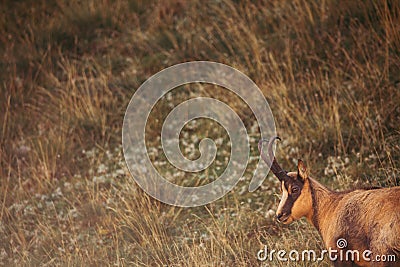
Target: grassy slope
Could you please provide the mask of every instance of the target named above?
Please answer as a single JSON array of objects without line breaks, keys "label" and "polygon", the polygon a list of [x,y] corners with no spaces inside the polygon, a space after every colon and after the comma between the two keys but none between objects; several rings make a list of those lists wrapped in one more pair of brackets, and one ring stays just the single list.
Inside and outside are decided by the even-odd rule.
[{"label": "grassy slope", "polygon": [[[163,205],[144,194],[130,178],[124,165],[120,144],[122,119],[127,104],[135,89],[154,73],[176,63],[194,60],[213,60],[233,66],[250,76],[265,93],[274,114],[279,135],[285,140],[278,148],[278,158],[287,169],[294,169],[293,159],[304,158],[311,168],[313,176],[336,189],[352,187],[354,183],[390,186],[399,185],[400,137],[399,127],[400,7],[397,0],[378,4],[373,1],[322,1],[322,5],[307,0],[285,1],[190,1],[67,1],[28,1],[3,1],[0,19],[0,166],[1,184],[0,263],[7,265],[136,265],[233,266],[259,265],[255,254],[265,244],[274,249],[323,249],[322,243],[317,232],[303,221],[287,226],[280,225],[266,215],[269,209],[275,209],[278,201],[276,181],[271,177],[261,189],[251,194],[245,191],[254,164],[250,164],[245,177],[232,192],[220,200],[204,207],[184,209]],[[228,94],[203,85],[189,94],[184,88],[176,92],[171,101],[175,105],[193,95],[212,95],[230,104],[244,120],[249,130],[255,120],[239,100]],[[197,176],[187,176],[161,164],[164,160],[157,135],[162,123],[152,119],[147,146],[154,147],[152,157],[162,171],[177,183],[193,180]],[[227,139],[223,130],[209,122],[200,121],[198,125],[184,129],[182,145],[193,142],[187,138],[193,134]],[[153,115],[159,119],[171,108],[164,98]],[[217,177],[216,170],[202,173],[205,182]],[[252,155],[256,156],[255,145],[258,131],[252,131]],[[222,151],[220,162],[213,165],[223,169],[224,159]],[[196,152],[192,146],[188,156],[196,157]]]}]

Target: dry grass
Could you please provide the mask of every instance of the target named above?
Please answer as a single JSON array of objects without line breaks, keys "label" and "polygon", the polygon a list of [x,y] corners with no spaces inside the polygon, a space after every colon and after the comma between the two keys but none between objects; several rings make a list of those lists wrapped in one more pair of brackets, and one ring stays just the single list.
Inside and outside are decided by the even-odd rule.
[{"label": "dry grass", "polygon": [[[272,177],[265,181],[262,188],[251,194],[246,191],[254,163],[250,163],[245,177],[232,192],[220,200],[204,207],[185,209],[165,205],[147,196],[131,179],[124,165],[120,144],[123,113],[135,89],[154,73],[176,63],[194,60],[210,60],[229,64],[250,76],[263,91],[270,104],[275,117],[278,132],[284,141],[279,146],[278,157],[289,170],[294,167],[293,159],[304,158],[312,169],[313,176],[334,188],[347,188],[356,183],[389,186],[399,185],[400,141],[399,123],[400,119],[400,6],[398,1],[351,1],[331,0],[317,2],[305,0],[285,1],[180,1],[130,1],[126,0],[106,1],[27,1],[3,1],[0,19],[1,82],[0,87],[0,211],[0,264],[7,266],[39,265],[48,266],[68,265],[209,266],[237,266],[262,265],[256,258],[256,253],[265,244],[274,249],[322,249],[323,245],[316,231],[302,220],[287,227],[277,224],[268,214],[268,209],[275,209],[278,201],[276,181]],[[226,102],[238,112],[252,136],[251,156],[257,156],[255,145],[258,135],[253,116],[241,101],[219,89],[200,85],[191,92],[184,88],[174,93],[172,100],[164,99],[153,113],[155,118],[161,119],[171,107],[194,95],[211,95]],[[151,156],[158,168],[178,184],[197,178],[177,172],[165,164],[157,135],[162,123],[154,119],[150,121],[148,146],[153,147]],[[222,145],[228,142],[221,127],[202,120],[197,125],[184,128],[181,145],[190,147],[186,155],[195,158],[197,141],[189,138],[194,134],[222,139]],[[216,178],[225,165],[224,145],[213,168],[201,174],[205,182]],[[287,266],[276,260],[274,266]],[[309,266],[306,261],[297,266]]]}]

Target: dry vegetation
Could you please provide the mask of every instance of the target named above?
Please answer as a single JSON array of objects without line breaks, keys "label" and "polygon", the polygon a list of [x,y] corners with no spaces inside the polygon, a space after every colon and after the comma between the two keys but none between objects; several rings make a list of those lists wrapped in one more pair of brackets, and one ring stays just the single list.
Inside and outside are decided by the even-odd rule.
[{"label": "dry vegetation", "polygon": [[[156,166],[177,183],[196,181],[196,177],[177,172],[165,165],[158,137],[161,121],[166,112],[183,100],[198,95],[211,95],[225,101],[236,109],[251,133],[252,159],[245,177],[232,192],[220,200],[203,207],[184,209],[165,205],[149,197],[132,181],[125,167],[120,143],[123,115],[130,98],[143,81],[158,71],[177,63],[195,60],[209,60],[225,63],[238,69],[251,77],[263,91],[274,113],[278,132],[284,141],[279,144],[277,156],[287,169],[294,169],[294,159],[304,158],[312,169],[313,176],[334,189],[350,188],[355,184],[391,186],[400,185],[400,107],[400,1],[338,0],[314,1],[303,0],[287,1],[187,1],[69,0],[47,1],[2,1],[0,20],[0,177],[0,264],[6,266],[113,265],[158,266],[241,266],[260,265],[255,254],[265,244],[274,249],[322,249],[323,245],[316,231],[303,220],[286,227],[276,223],[268,210],[276,208],[278,198],[276,180],[270,176],[256,192],[248,193],[247,188],[256,157],[257,126],[250,112],[242,103],[221,89],[200,85],[193,88],[182,88],[159,104],[150,123],[147,143]],[[212,170],[202,173],[200,178],[208,181],[215,178],[227,161],[223,149],[228,137],[219,126],[206,121],[184,127],[181,147],[189,157],[196,157],[198,140],[192,136],[220,138],[222,151]],[[297,266],[310,266],[309,262],[298,262]],[[276,261],[272,265],[287,266]]]}]

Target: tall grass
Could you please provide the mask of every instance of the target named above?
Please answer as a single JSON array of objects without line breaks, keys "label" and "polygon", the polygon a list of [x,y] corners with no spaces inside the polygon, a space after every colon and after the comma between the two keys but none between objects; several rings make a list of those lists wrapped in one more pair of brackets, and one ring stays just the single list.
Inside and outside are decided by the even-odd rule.
[{"label": "tall grass", "polygon": [[[154,73],[174,64],[194,60],[210,60],[228,64],[250,76],[262,90],[272,109],[279,134],[284,139],[276,154],[286,168],[293,169],[293,159],[304,158],[311,168],[313,176],[335,189],[350,188],[354,183],[390,186],[399,185],[400,135],[399,126],[400,74],[400,6],[398,1],[353,1],[327,0],[318,2],[305,0],[285,1],[126,1],[28,1],[4,1],[0,18],[0,177],[1,220],[0,229],[0,262],[4,265],[98,265],[247,266],[264,264],[256,260],[257,251],[265,245],[273,249],[322,249],[323,245],[316,231],[303,221],[284,227],[275,222],[268,211],[275,208],[278,198],[276,181],[271,177],[265,181],[262,188],[251,194],[246,191],[254,163],[249,165],[245,177],[232,192],[220,200],[204,207],[185,209],[167,206],[147,196],[131,179],[124,165],[120,144],[123,115],[130,98],[139,85]],[[255,118],[240,100],[218,88],[199,85],[190,93],[184,88],[158,104],[153,120],[149,120],[147,145],[154,148],[151,157],[161,171],[178,183],[197,178],[177,171],[166,165],[157,136],[162,124],[159,119],[174,105],[196,94],[210,95],[231,105],[240,116],[253,137],[251,155],[256,157],[257,130],[251,131]],[[227,138],[223,130],[207,122],[200,122],[201,126],[183,129],[192,135],[222,137],[225,145]],[[211,169],[202,174],[209,180],[214,179],[218,171]],[[183,133],[183,145],[194,142]],[[286,266],[283,262],[273,261],[275,266]],[[298,262],[298,266],[309,266],[307,262]],[[225,155],[222,147],[221,166]]]}]

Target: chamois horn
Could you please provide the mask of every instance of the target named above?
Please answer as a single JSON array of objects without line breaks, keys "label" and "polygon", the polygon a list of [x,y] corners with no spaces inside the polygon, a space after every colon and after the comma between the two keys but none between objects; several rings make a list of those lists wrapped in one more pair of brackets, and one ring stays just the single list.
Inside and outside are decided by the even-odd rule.
[{"label": "chamois horn", "polygon": [[[273,136],[275,137],[270,138],[267,148],[268,156],[265,155],[262,150],[263,143],[267,141],[266,139],[261,139],[258,144],[258,148],[260,153],[261,158],[267,163],[271,170],[277,178],[281,181],[285,181],[288,179],[287,172],[283,170],[277,162],[272,150],[272,146],[274,142],[276,139],[281,140],[281,138],[277,136]],[[272,162],[271,164],[271,160],[272,158]]]}]

